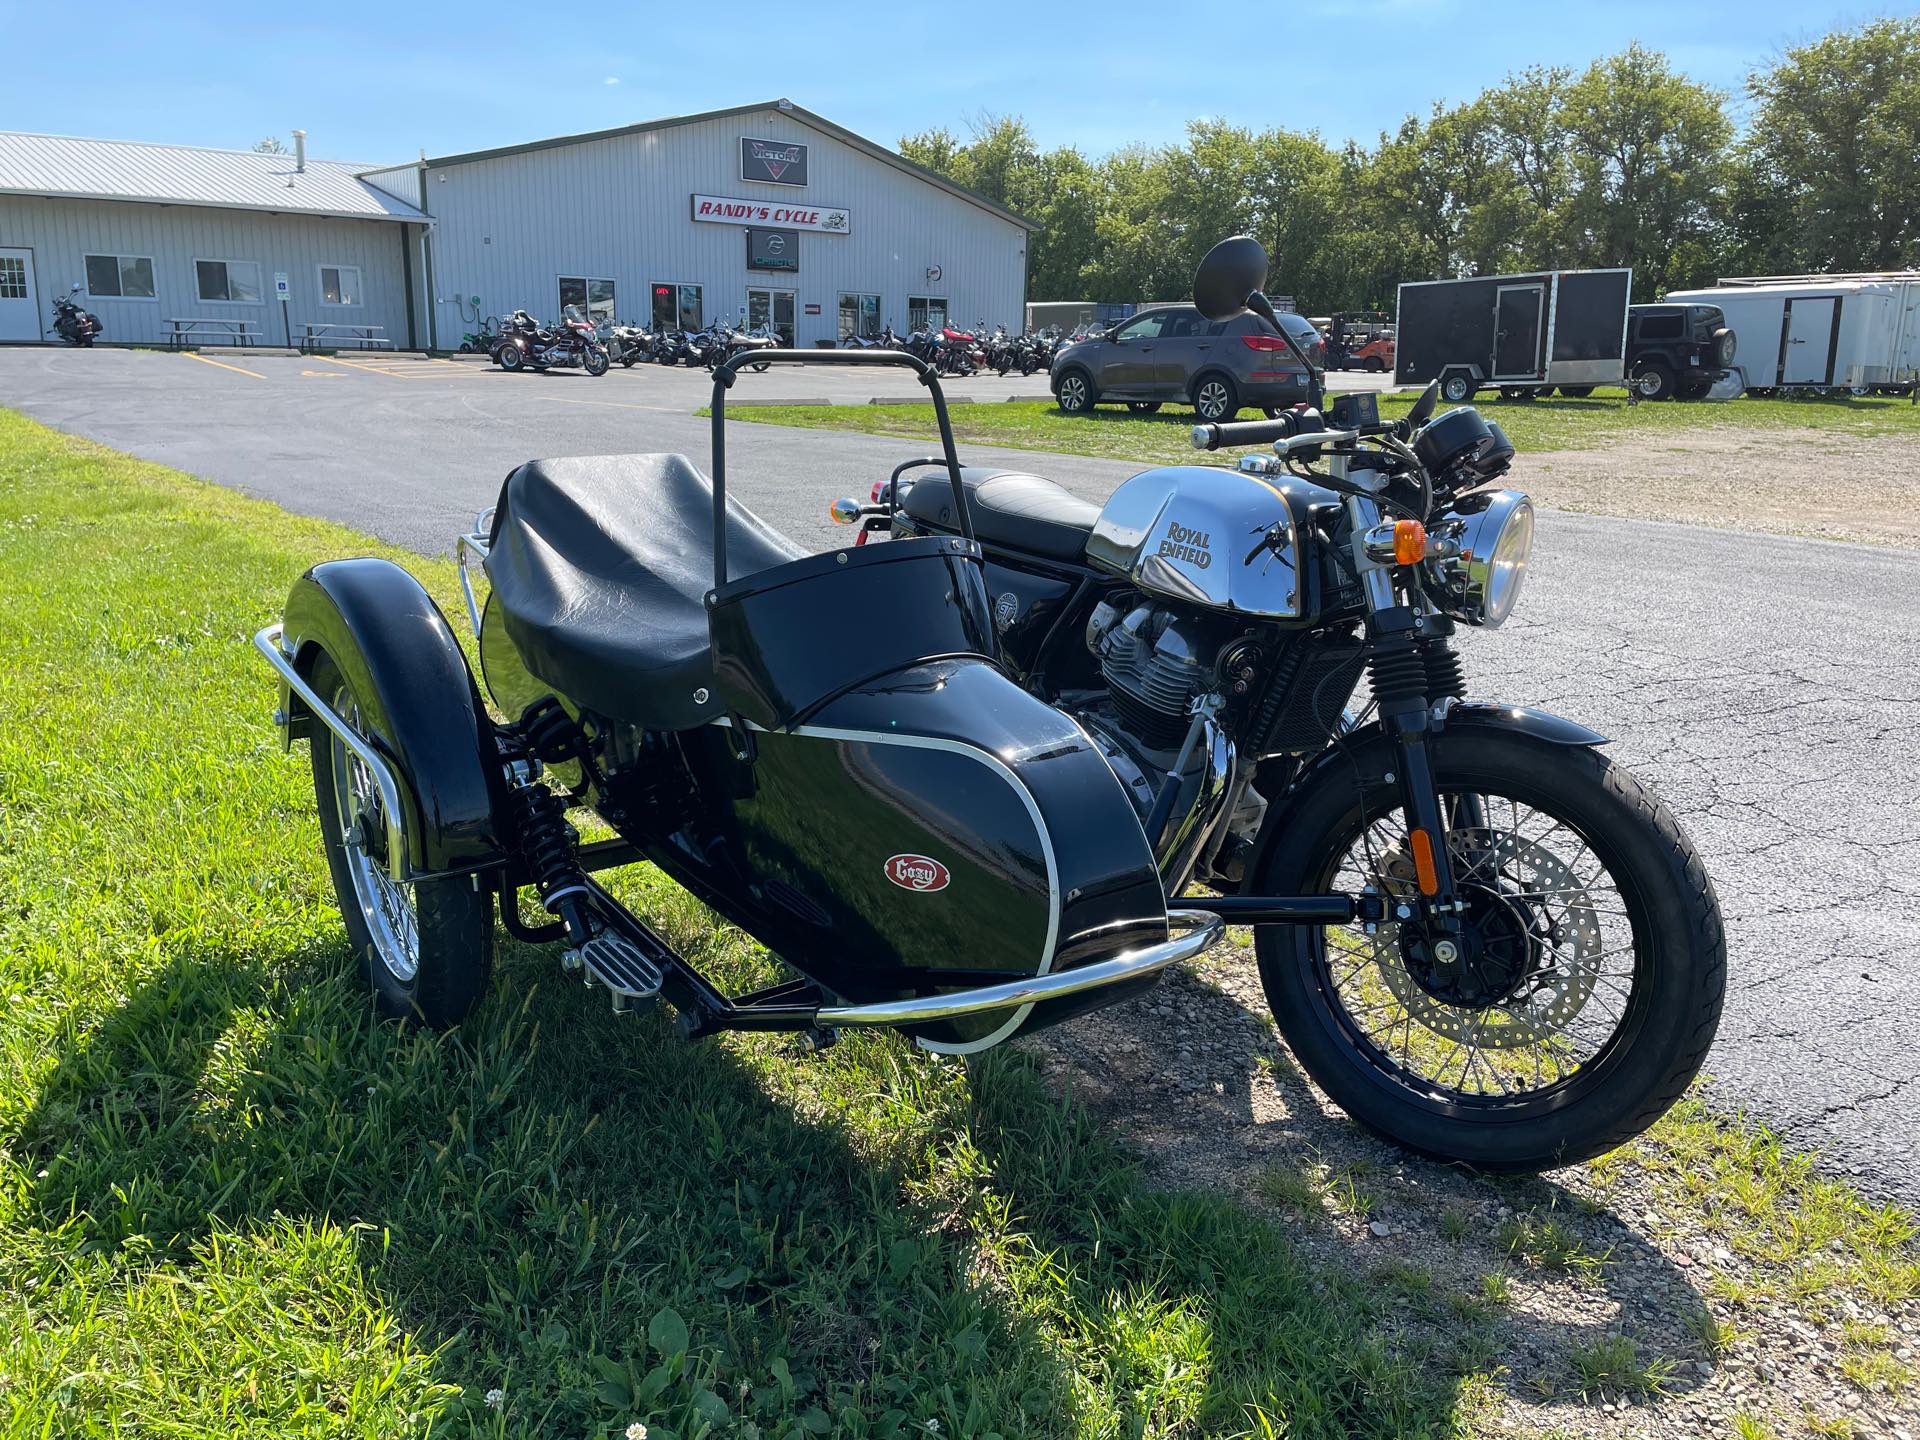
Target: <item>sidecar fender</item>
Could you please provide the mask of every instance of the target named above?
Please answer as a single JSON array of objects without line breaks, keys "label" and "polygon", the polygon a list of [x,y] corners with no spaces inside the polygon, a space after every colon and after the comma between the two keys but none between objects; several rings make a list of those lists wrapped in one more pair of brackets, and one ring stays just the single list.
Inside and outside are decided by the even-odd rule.
[{"label": "sidecar fender", "polygon": [[[323,651],[359,699],[379,749],[390,757],[401,789],[410,865],[416,873],[468,869],[497,860],[503,848],[495,817],[502,787],[491,721],[477,692],[466,658],[442,612],[412,575],[383,558],[358,558],[315,565],[295,583],[286,607],[282,645],[302,677],[310,678]],[[287,697],[288,735],[312,739],[324,733],[298,696]]]},{"label": "sidecar fender", "polygon": [[[1246,864],[1247,876],[1262,874],[1269,853],[1288,827],[1293,799],[1306,792],[1323,769],[1361,764],[1391,765],[1388,736],[1376,720],[1338,738],[1304,765],[1285,793],[1271,803]],[[1471,728],[1502,728],[1516,731],[1547,743],[1572,747],[1590,747],[1608,743],[1608,737],[1567,719],[1539,709],[1480,701],[1461,701],[1447,707],[1435,733]]]}]

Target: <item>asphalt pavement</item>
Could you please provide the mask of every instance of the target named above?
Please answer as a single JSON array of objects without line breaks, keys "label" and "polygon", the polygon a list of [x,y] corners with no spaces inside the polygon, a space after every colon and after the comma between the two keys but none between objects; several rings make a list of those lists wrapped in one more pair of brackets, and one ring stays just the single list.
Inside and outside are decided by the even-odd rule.
[{"label": "asphalt pavement", "polygon": [[[1555,709],[1612,736],[1611,754],[1655,785],[1703,849],[1727,915],[1731,988],[1726,1019],[1708,1063],[1717,1101],[1767,1124],[1872,1190],[1920,1205],[1920,1130],[1911,1107],[1920,1097],[1920,963],[1920,552],[1547,512],[1518,614],[1501,631],[1470,633],[1463,647],[1475,693]],[[702,377],[640,367],[596,380],[577,374],[507,376],[478,364],[403,357],[331,359],[0,349],[0,403],[77,434],[426,552],[443,553],[517,463],[536,456],[678,450],[705,464],[711,427],[688,412],[706,399]],[[866,491],[899,460],[928,448],[893,438],[743,424],[728,433],[731,484],[768,523],[817,548],[845,539],[825,519],[830,499]],[[1096,500],[1137,467],[1117,462],[966,447],[964,459],[1030,468]],[[840,375],[812,368],[740,383],[787,398],[857,398]],[[1526,456],[1512,478],[1526,486]]]}]

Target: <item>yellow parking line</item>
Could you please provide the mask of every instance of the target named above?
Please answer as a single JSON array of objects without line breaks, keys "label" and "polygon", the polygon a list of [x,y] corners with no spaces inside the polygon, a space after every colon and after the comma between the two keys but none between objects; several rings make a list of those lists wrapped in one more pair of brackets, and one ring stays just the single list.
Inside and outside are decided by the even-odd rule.
[{"label": "yellow parking line", "polygon": [[188,357],[209,365],[263,380],[267,377],[255,371],[209,358],[194,352],[182,352]]},{"label": "yellow parking line", "polygon": [[415,379],[448,378],[439,372],[420,373],[416,370],[407,370],[393,369],[356,360],[347,360],[336,355],[325,363],[341,365],[368,373],[378,374],[392,378]]}]

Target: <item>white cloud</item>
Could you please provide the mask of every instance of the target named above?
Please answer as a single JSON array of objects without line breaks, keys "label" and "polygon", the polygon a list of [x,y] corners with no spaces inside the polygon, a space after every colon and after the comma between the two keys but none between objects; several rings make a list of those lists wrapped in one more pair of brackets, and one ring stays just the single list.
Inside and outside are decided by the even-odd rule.
[{"label": "white cloud", "polygon": [[603,80],[603,84],[607,86],[618,86],[621,82],[619,76],[608,76]]}]

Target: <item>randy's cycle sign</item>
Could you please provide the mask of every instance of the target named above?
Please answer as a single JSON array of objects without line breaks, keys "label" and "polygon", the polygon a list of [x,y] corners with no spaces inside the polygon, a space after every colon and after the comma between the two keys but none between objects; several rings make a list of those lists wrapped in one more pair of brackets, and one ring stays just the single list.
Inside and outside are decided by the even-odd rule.
[{"label": "randy's cycle sign", "polygon": [[694,194],[691,198],[692,220],[754,226],[769,226],[818,232],[846,234],[850,232],[850,212],[841,207],[794,203],[785,204],[759,200]]},{"label": "randy's cycle sign", "polygon": [[800,143],[750,138],[743,138],[741,142],[741,178],[746,181],[802,187],[808,183],[808,146]]}]

